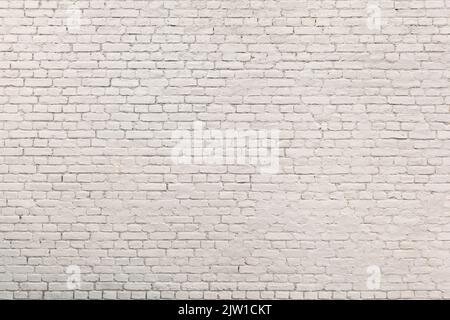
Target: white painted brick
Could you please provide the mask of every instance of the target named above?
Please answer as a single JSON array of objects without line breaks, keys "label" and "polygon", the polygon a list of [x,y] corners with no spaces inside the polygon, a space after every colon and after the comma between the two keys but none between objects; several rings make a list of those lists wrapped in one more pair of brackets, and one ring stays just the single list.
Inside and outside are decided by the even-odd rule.
[{"label": "white painted brick", "polygon": [[[0,299],[373,299],[450,298],[450,255],[448,251],[450,194],[450,153],[449,26],[450,2],[440,0],[378,1],[382,14],[379,29],[368,26],[367,1],[171,1],[107,1],[87,0],[78,2],[81,25],[69,15],[64,1],[0,1],[0,18],[4,27],[0,35],[0,255]],[[175,164],[171,157],[174,130],[192,131],[194,121],[202,121],[203,130],[279,130],[279,166],[277,174],[262,174],[254,164]],[[68,266],[80,266],[81,288],[72,290],[67,287]],[[367,285],[369,265],[381,268],[380,287],[370,290]]]}]

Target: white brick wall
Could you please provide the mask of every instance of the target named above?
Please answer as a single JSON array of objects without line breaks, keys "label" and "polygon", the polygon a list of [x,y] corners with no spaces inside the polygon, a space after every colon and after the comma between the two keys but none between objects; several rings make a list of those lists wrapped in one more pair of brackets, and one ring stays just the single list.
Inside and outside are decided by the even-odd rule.
[{"label": "white brick wall", "polygon": [[[0,298],[450,298],[450,0],[283,0],[119,0],[0,0]],[[171,158],[174,131],[193,128],[195,121],[201,121],[206,129],[279,130],[279,173],[262,175],[253,165],[175,164]]]}]

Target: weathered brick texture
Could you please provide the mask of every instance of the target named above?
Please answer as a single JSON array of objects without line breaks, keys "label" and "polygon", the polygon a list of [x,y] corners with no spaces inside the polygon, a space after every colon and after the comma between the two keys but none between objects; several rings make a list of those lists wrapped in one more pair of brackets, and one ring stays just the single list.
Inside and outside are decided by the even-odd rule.
[{"label": "weathered brick texture", "polygon": [[[350,298],[450,298],[450,0],[285,0],[78,0],[0,0],[0,298]],[[175,129],[190,129],[197,120],[212,129],[279,129],[279,173],[262,175],[252,165],[174,164],[170,156],[175,143],[171,136]],[[69,288],[67,267],[80,266],[80,287]],[[368,286],[368,266],[378,266],[381,272],[379,287]],[[380,7],[381,25],[372,27],[370,5]]]}]

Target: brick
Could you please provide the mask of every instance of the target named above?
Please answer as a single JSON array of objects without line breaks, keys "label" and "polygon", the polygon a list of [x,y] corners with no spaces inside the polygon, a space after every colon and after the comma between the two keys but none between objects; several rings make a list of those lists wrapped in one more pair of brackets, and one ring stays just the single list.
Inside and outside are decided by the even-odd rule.
[{"label": "brick", "polygon": [[[0,1],[0,226],[0,299],[444,299],[450,297],[449,209],[450,176],[449,8],[448,0],[388,1],[230,1],[95,1]],[[69,289],[67,280],[76,280],[80,270],[80,289]]]}]

